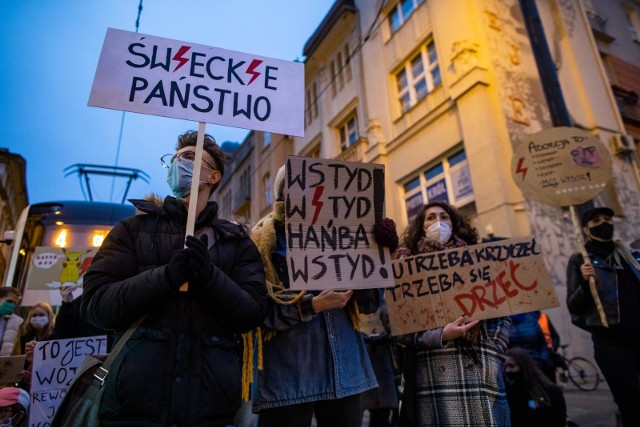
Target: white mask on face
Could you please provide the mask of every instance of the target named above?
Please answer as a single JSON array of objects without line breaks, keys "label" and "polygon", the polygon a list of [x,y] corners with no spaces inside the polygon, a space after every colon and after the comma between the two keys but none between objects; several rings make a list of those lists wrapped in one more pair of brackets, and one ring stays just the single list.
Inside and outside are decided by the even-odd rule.
[{"label": "white mask on face", "polygon": [[440,244],[444,244],[449,241],[452,234],[452,228],[446,223],[441,221],[437,221],[428,227],[424,229],[425,233],[427,239],[439,242]]},{"label": "white mask on face", "polygon": [[48,318],[44,316],[38,316],[36,317],[32,317],[30,321],[31,325],[36,329],[43,329],[48,323]]}]

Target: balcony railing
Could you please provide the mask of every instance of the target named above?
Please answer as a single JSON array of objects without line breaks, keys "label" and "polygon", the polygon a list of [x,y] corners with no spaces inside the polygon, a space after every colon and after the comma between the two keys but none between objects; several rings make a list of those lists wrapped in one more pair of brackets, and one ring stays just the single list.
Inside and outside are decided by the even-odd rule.
[{"label": "balcony railing", "polygon": [[367,156],[366,152],[368,148],[368,139],[361,136],[356,142],[351,145],[345,150],[335,157],[335,159],[339,160],[357,162],[367,162]]}]

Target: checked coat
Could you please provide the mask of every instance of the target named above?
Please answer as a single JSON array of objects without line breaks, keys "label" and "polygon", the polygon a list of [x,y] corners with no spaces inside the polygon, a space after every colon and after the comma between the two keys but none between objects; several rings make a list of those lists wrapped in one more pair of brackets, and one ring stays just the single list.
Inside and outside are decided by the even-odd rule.
[{"label": "checked coat", "polygon": [[[408,396],[404,397],[402,407],[411,408],[411,422],[402,424],[404,426],[510,426],[509,410],[503,378],[503,354],[507,347],[511,320],[507,317],[480,321],[474,340],[469,342],[465,337],[442,343],[442,327],[407,335],[400,338],[400,342],[407,346],[408,356],[405,361],[404,380]],[[399,258],[411,256],[407,248],[399,248],[396,255]],[[461,246],[462,242],[455,239],[450,246]],[[419,243],[418,247],[428,253],[427,246]]]}]

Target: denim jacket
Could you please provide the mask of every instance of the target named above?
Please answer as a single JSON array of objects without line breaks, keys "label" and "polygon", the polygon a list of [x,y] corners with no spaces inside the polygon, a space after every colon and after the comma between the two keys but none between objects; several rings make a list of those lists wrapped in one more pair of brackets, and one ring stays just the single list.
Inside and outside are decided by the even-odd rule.
[{"label": "denim jacket", "polygon": [[[280,304],[268,298],[267,316],[262,329],[276,333],[262,343],[262,369],[258,369],[258,379],[253,383],[252,396],[254,413],[264,409],[317,401],[337,399],[357,394],[378,386],[363,338],[353,327],[347,307],[315,314],[311,303],[314,293],[307,293],[303,297],[288,304]],[[252,236],[262,254],[268,280],[281,280],[288,289],[285,251],[277,241],[284,231],[268,218],[254,228]],[[286,291],[292,295],[297,295],[299,291]]]},{"label": "denim jacket", "polygon": [[[258,379],[253,391],[253,411],[316,401],[336,399],[360,393],[378,386],[362,337],[353,327],[346,309],[334,310],[317,314],[301,313],[300,306],[311,306],[304,300],[301,304],[281,305],[270,301],[269,314],[265,326],[278,330],[273,338],[263,343],[263,369],[258,371]],[[308,294],[303,299],[310,301],[312,295]],[[307,315],[311,318],[306,321],[301,319]]]}]

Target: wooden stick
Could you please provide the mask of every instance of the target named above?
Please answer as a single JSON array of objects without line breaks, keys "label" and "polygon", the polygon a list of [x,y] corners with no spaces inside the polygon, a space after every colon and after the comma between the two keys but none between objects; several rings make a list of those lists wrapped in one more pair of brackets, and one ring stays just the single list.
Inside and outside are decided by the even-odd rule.
[{"label": "wooden stick", "polygon": [[[582,238],[582,233],[580,225],[578,221],[575,206],[571,205],[569,207],[578,248],[583,257],[583,262],[587,262],[591,263],[591,261],[584,245]],[[609,327],[599,296],[597,292],[595,277],[593,276],[589,276],[589,288],[599,314],[601,322],[604,327]]]},{"label": "wooden stick", "polygon": [[[195,225],[198,200],[198,194],[200,178],[200,172],[202,163],[203,147],[206,123],[200,121],[199,126],[195,150],[195,156],[189,201],[185,238],[185,248],[186,246],[186,236],[193,236],[195,231]],[[188,291],[188,282],[185,282],[180,288],[181,293]]]}]

